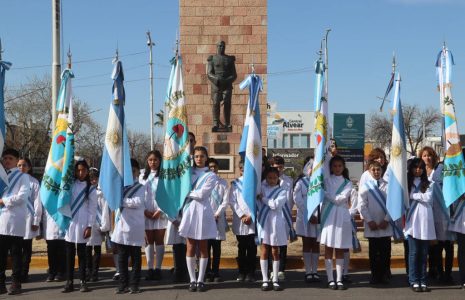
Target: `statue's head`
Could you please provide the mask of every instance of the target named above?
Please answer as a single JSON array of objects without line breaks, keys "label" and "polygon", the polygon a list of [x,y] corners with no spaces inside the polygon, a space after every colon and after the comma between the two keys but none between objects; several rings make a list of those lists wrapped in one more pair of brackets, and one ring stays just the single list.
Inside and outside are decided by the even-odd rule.
[{"label": "statue's head", "polygon": [[224,55],[225,53],[225,42],[223,41],[221,41],[217,43],[217,54],[219,54]]}]

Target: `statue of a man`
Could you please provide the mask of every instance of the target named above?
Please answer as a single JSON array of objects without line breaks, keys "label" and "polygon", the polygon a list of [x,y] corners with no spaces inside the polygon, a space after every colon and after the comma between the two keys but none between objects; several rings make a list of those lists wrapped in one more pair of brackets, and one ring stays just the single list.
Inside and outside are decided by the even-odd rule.
[{"label": "statue of a man", "polygon": [[[231,114],[231,100],[233,87],[232,83],[236,80],[237,76],[235,65],[235,57],[233,56],[225,55],[225,41],[220,41],[217,45],[217,54],[209,56],[207,60],[208,63],[207,72],[208,77],[211,82],[212,101],[213,103],[212,107],[213,123],[212,131],[217,131],[221,129],[231,132],[232,128],[230,120]],[[221,102],[223,102],[223,113],[225,124],[223,125],[220,121],[220,110]]]}]

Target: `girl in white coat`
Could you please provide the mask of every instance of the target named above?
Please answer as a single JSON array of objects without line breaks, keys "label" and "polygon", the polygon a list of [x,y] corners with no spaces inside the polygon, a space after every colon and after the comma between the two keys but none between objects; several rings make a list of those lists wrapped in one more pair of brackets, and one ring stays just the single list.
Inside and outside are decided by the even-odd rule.
[{"label": "girl in white coat", "polygon": [[20,171],[29,175],[30,185],[31,192],[27,204],[28,212],[26,220],[26,231],[23,242],[22,249],[23,260],[22,265],[21,282],[28,282],[29,276],[29,266],[31,261],[32,249],[32,244],[33,238],[39,236],[40,232],[39,227],[42,215],[42,204],[40,200],[40,192],[39,194],[40,186],[38,180],[33,177],[31,161],[27,158],[20,158],[17,165]]},{"label": "girl in white coat", "polygon": [[[147,184],[151,191],[152,199],[148,199],[148,209],[144,211],[145,219],[146,244],[145,251],[148,269],[146,280],[161,280],[161,268],[165,250],[164,239],[168,221],[167,216],[160,209],[155,198],[157,189],[159,172],[161,164],[162,156],[158,149],[147,153],[146,165],[143,176],[140,180],[140,184]],[[156,254],[155,269],[154,268],[154,251]],[[155,252],[154,250],[154,243],[155,244]]]},{"label": "girl in white coat", "polygon": [[[257,217],[258,237],[261,243],[260,254],[260,265],[263,279],[262,290],[268,291],[272,289],[276,291],[281,291],[282,289],[278,282],[279,262],[279,247],[287,245],[290,231],[292,224],[290,220],[286,220],[283,212],[287,199],[287,191],[280,186],[279,181],[279,172],[277,168],[269,167],[265,172],[265,181],[262,185],[260,194],[257,199],[258,211]],[[273,284],[269,283],[268,272],[268,259],[270,248],[273,260],[272,266],[273,274]]]},{"label": "girl in white coat", "polygon": [[[321,234],[320,243],[325,246],[325,264],[328,281],[328,287],[332,289],[346,290],[346,287],[343,282],[344,251],[347,249],[352,249],[352,223],[349,208],[349,202],[352,190],[352,185],[348,176],[348,171],[345,165],[345,160],[340,156],[334,155],[329,162],[330,175],[325,177],[325,196],[322,207],[321,222],[322,229]],[[333,272],[333,252],[335,252],[336,260],[336,282],[334,281]]]},{"label": "girl in white coat", "polygon": [[426,281],[427,279],[426,267],[429,242],[436,239],[432,207],[432,190],[426,172],[425,164],[420,158],[414,158],[411,162],[408,169],[408,188],[410,196],[410,205],[406,217],[406,223],[404,233],[408,240],[409,250],[409,282],[412,289],[416,292],[425,292],[429,291]]},{"label": "girl in white coat", "polygon": [[72,188],[72,194],[70,203],[71,209],[71,221],[65,235],[66,247],[66,257],[67,281],[62,293],[71,293],[74,289],[73,279],[74,281],[74,270],[76,250],[78,256],[80,279],[80,292],[89,292],[86,280],[86,245],[91,235],[92,227],[95,222],[97,207],[97,200],[96,189],[90,184],[89,167],[85,160],[81,160],[75,163],[75,175],[76,179]]},{"label": "girl in white coat", "polygon": [[[211,196],[212,191],[217,180],[216,175],[212,172],[210,172],[207,165],[208,153],[205,147],[198,146],[194,148],[194,164],[191,175],[192,185],[192,189],[186,198],[183,209],[181,222],[179,226],[179,234],[186,239],[187,243],[186,259],[188,271],[190,279],[189,292],[198,291],[202,292],[206,290],[204,283],[204,279],[208,261],[208,239],[215,239],[217,235],[216,223],[213,211],[209,201]],[[200,252],[198,279],[195,276],[195,256],[197,247]]]}]

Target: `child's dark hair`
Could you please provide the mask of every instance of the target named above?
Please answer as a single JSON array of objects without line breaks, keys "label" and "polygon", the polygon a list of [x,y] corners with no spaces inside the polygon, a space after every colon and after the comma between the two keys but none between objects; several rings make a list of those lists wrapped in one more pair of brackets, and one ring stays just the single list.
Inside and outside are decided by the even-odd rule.
[{"label": "child's dark hair", "polygon": [[27,173],[32,176],[33,176],[32,164],[29,158],[25,157],[22,157],[18,160],[24,160],[26,163],[29,169]]},{"label": "child's dark hair", "polygon": [[144,171],[143,180],[147,180],[147,179],[151,172],[151,170],[148,164],[148,160],[151,155],[153,155],[159,159],[160,163],[157,169],[157,173],[156,173],[155,177],[158,177],[159,176],[162,160],[162,156],[160,152],[161,151],[155,150],[151,150],[153,151],[149,151],[146,157],[145,162],[145,167]]},{"label": "child's dark hair", "polygon": [[408,169],[407,179],[408,183],[408,189],[409,195],[414,184],[415,175],[413,173],[415,168],[420,167],[423,171],[421,176],[420,177],[420,192],[425,193],[428,188],[430,184],[429,180],[427,175],[426,166],[423,160],[419,158],[413,158],[410,162]]},{"label": "child's dark hair", "polygon": [[[197,146],[193,149],[193,153],[195,156],[195,152],[199,151],[204,152],[207,158],[207,162],[208,160],[208,153],[207,149],[203,146]],[[195,162],[195,158],[193,164],[194,169],[195,168],[199,168],[198,167]]]},{"label": "child's dark hair", "polygon": [[273,164],[280,165],[284,165],[285,163],[285,161],[283,157],[281,156],[274,156],[273,159]]},{"label": "child's dark hair", "polygon": [[86,160],[84,159],[76,161],[74,168],[74,172],[76,172],[78,170],[78,166],[82,166],[87,170],[87,174],[84,180],[86,183],[86,198],[88,198],[91,185],[90,178],[89,170],[90,168]]},{"label": "child's dark hair", "polygon": [[16,158],[17,159],[19,159],[20,156],[18,151],[15,149],[11,148],[7,148],[3,150],[2,157],[7,156],[5,155],[10,155]]},{"label": "child's dark hair", "polygon": [[279,174],[279,170],[275,167],[267,167],[269,168],[265,169],[264,173],[264,177],[263,177],[266,181],[266,177],[271,173],[275,173],[278,177],[278,186],[280,183]]},{"label": "child's dark hair", "polygon": [[218,160],[214,158],[208,158],[207,163],[208,164],[213,163],[217,166],[219,166]]},{"label": "child's dark hair", "polygon": [[349,172],[346,166],[346,165],[345,161],[343,157],[339,155],[334,155],[330,160],[329,164],[330,170],[330,174],[333,174],[331,170],[332,166],[333,166],[334,162],[341,162],[343,165],[344,169],[342,173],[342,176],[346,179],[350,180],[349,176]]},{"label": "child's dark hair", "polygon": [[131,168],[136,168],[136,169],[140,170],[140,166],[138,162],[135,158],[131,158],[130,160],[131,166]]},{"label": "child's dark hair", "polygon": [[368,171],[371,167],[378,167],[382,169],[383,169],[383,167],[380,162],[373,160],[374,161],[369,161],[367,164]]}]

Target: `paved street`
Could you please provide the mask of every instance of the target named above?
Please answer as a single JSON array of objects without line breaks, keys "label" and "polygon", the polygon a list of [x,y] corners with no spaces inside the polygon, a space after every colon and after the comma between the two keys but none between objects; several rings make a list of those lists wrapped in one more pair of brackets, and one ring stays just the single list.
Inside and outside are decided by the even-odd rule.
[{"label": "paved street", "polygon": [[[208,291],[204,293],[192,293],[187,291],[187,284],[181,284],[173,285],[169,279],[170,275],[168,270],[164,270],[163,274],[165,279],[159,283],[142,280],[141,285],[142,293],[137,295],[115,295],[116,282],[111,280],[113,269],[104,269],[101,273],[101,281],[96,283],[90,283],[91,292],[85,294],[78,291],[66,295],[61,293],[64,283],[46,283],[44,271],[34,269],[31,278],[31,282],[23,285],[24,293],[18,299],[78,299],[107,299],[111,297],[115,299],[136,298],[143,299],[196,299],[215,300],[219,299],[223,300],[266,299],[316,299],[320,300],[345,298],[349,297],[353,299],[433,299],[464,299],[465,291],[457,287],[433,286],[431,293],[415,293],[406,286],[406,278],[402,269],[394,269],[394,276],[391,284],[387,286],[372,286],[368,284],[369,274],[365,272],[350,274],[353,282],[346,291],[333,291],[326,288],[325,278],[323,278],[324,283],[306,284],[302,281],[303,275],[302,271],[290,271],[286,273],[287,279],[283,284],[285,290],[281,292],[261,292],[259,282],[252,284],[240,284],[235,281],[235,271],[231,270],[223,271],[225,282],[208,284]],[[0,299],[11,298],[15,296],[1,295]],[[453,272],[454,278],[458,276],[457,272]]]}]

